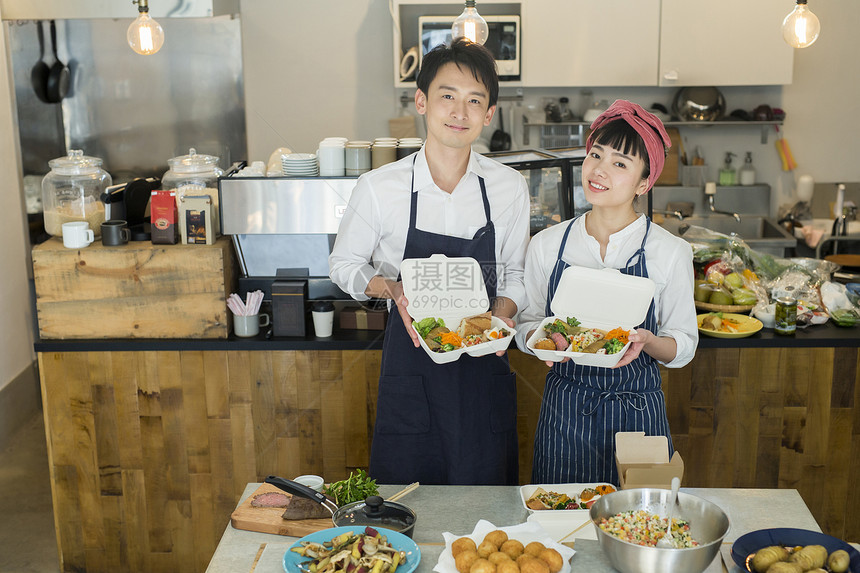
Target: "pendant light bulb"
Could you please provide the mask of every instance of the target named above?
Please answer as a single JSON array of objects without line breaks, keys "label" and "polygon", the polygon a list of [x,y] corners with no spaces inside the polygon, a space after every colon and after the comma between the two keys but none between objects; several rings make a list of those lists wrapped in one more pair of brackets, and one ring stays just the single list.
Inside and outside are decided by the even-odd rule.
[{"label": "pendant light bulb", "polygon": [[820,31],[820,22],[816,15],[809,10],[807,6],[807,0],[797,0],[796,6],[790,14],[786,16],[783,22],[782,28],[784,40],[791,46],[795,48],[804,48],[813,44],[818,38]]},{"label": "pendant light bulb", "polygon": [[454,20],[452,27],[452,39],[462,38],[464,37],[469,40],[483,45],[486,41],[489,35],[489,29],[486,21],[478,12],[475,6],[475,0],[465,0],[465,8],[461,15]]},{"label": "pendant light bulb", "polygon": [[153,20],[149,14],[148,0],[135,0],[138,5],[139,16],[132,22],[127,31],[127,40],[130,47],[137,53],[143,55],[149,55],[154,54],[160,50],[164,42],[164,32],[160,24]]}]

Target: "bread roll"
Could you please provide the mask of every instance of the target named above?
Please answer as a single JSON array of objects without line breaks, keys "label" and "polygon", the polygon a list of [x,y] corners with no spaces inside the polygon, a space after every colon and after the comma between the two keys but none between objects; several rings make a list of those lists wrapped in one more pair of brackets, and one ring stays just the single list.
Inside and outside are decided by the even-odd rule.
[{"label": "bread roll", "polygon": [[471,335],[482,335],[484,331],[491,328],[491,312],[488,311],[484,313],[462,319],[458,328],[457,332],[459,336],[464,337]]}]

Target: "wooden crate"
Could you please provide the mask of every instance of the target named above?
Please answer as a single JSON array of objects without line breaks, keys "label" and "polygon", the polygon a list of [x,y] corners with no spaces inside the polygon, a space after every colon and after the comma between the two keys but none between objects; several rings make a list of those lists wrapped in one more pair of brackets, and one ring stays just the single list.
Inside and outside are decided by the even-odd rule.
[{"label": "wooden crate", "polygon": [[171,338],[227,338],[232,318],[226,307],[226,297],[235,290],[235,260],[230,240],[223,236],[213,245],[153,245],[147,242],[132,242],[126,245],[106,247],[97,242],[84,249],[66,249],[59,238],[53,238],[32,249],[39,331],[41,339]]},{"label": "wooden crate", "polygon": [[655,183],[655,185],[664,185],[668,186],[681,184],[680,172],[679,168],[680,162],[680,156],[683,152],[683,146],[680,134],[678,128],[667,128],[667,134],[669,135],[672,145],[668,152],[662,173]]}]

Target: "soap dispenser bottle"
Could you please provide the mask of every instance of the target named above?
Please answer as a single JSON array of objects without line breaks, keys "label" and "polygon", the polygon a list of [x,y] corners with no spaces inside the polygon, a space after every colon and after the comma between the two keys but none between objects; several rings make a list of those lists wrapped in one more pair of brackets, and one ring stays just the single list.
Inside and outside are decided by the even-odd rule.
[{"label": "soap dispenser bottle", "polygon": [[731,152],[727,152],[725,158],[723,167],[719,171],[719,176],[718,180],[720,186],[730,186],[736,184],[736,171],[732,166],[732,158],[736,155]]},{"label": "soap dispenser bottle", "polygon": [[744,164],[738,171],[738,176],[740,185],[745,186],[750,186],[755,184],[755,170],[752,163],[752,156],[751,152],[746,152]]}]

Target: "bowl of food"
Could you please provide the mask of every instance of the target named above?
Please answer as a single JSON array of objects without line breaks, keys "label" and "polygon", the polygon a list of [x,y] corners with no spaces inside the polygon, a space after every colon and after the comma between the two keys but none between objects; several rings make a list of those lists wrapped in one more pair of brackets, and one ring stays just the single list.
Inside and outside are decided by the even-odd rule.
[{"label": "bowl of food", "polygon": [[728,516],[715,504],[696,496],[680,492],[673,513],[673,533],[680,548],[659,548],[655,546],[657,541],[665,532],[667,510],[671,499],[671,490],[642,488],[618,491],[601,497],[591,508],[590,517],[595,528],[600,545],[613,567],[622,573],[662,573],[666,571],[683,571],[687,573],[702,573],[713,561],[729,528]]}]

